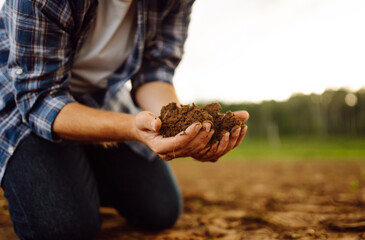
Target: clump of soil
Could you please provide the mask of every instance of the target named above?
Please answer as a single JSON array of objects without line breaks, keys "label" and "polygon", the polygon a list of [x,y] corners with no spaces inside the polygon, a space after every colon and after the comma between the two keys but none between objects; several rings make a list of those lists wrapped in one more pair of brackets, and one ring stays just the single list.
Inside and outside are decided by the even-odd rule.
[{"label": "clump of soil", "polygon": [[220,104],[218,103],[211,103],[201,108],[202,111],[206,111],[212,116],[214,120],[214,124],[213,128],[215,129],[215,132],[210,141],[211,144],[213,144],[221,139],[224,133],[229,132],[234,128],[232,127],[238,126],[243,127],[244,123],[244,122],[240,121],[237,116],[235,116],[233,112],[229,111],[224,114],[225,113],[220,113],[221,109],[222,109]]},{"label": "clump of soil", "polygon": [[194,104],[190,105],[181,105],[181,107],[177,106],[176,103],[171,103],[167,105],[162,107],[159,119],[160,118],[162,122],[162,125],[159,132],[163,137],[171,137],[176,135],[181,132],[186,130],[190,125],[196,122],[203,122],[207,121],[211,123],[212,127],[215,131],[208,145],[212,145],[218,141],[223,137],[224,133],[231,131],[233,127],[238,126],[243,126],[244,122],[240,121],[237,116],[235,116],[233,112],[229,111],[226,113],[220,113],[221,107],[219,103],[212,103],[204,106],[200,108]]}]

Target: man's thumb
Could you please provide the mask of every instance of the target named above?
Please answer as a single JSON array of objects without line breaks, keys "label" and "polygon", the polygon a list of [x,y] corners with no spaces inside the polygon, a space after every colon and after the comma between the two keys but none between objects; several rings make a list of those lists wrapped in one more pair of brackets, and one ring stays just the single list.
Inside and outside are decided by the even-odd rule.
[{"label": "man's thumb", "polygon": [[138,128],[142,130],[146,130],[157,131],[159,130],[161,126],[161,122],[159,118],[151,112],[145,111],[144,111],[137,114],[136,119],[136,123]]}]

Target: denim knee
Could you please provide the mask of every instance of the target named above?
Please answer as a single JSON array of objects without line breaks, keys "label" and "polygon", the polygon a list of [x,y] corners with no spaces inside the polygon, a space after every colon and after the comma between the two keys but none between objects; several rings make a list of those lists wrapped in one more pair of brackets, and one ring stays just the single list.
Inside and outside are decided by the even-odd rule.
[{"label": "denim knee", "polygon": [[141,222],[141,227],[145,228],[146,229],[156,230],[160,230],[172,227],[178,219],[182,211],[182,201],[174,201],[176,202],[171,202],[168,204],[160,205],[153,208],[148,211],[146,211],[146,215],[144,221]]},{"label": "denim knee", "polygon": [[147,201],[132,209],[129,210],[129,213],[125,214],[121,213],[127,218],[128,223],[129,222],[136,227],[148,230],[160,230],[172,227],[178,219],[181,214],[183,202],[180,195],[171,196],[170,194],[168,201],[164,201],[162,198],[160,202],[158,199]]}]

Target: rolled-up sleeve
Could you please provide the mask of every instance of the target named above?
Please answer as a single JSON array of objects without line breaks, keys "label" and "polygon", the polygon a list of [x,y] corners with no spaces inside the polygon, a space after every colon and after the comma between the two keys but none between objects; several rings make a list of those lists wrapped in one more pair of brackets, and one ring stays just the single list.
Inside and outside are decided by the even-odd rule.
[{"label": "rolled-up sleeve", "polygon": [[60,15],[52,15],[52,12],[45,8],[55,8],[63,6],[46,6],[47,1],[27,0],[8,0],[5,5],[8,9],[7,23],[6,27],[9,35],[9,41],[10,49],[8,61],[8,73],[14,83],[16,104],[22,116],[23,122],[28,125],[30,129],[38,135],[51,141],[58,141],[57,137],[52,134],[52,126],[55,119],[60,110],[67,104],[75,101],[69,92],[68,82],[70,65],[72,51],[71,48],[70,36],[72,25],[70,13],[65,9]]},{"label": "rolled-up sleeve", "polygon": [[188,28],[190,21],[190,17],[192,6],[194,1],[190,0],[185,0],[181,1],[175,1],[174,5],[170,11],[156,24],[155,35],[152,39],[148,39],[145,44],[145,48],[142,63],[140,69],[134,78],[132,78],[132,95],[134,95],[135,90],[140,86],[147,82],[158,81],[166,82],[172,84],[172,80],[175,70],[182,58],[184,50],[184,46],[187,36]]}]

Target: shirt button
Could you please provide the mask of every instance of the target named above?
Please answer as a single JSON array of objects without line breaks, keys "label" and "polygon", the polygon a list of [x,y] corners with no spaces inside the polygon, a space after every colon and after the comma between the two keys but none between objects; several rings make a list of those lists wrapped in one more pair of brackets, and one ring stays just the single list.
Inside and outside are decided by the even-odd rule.
[{"label": "shirt button", "polygon": [[9,154],[13,154],[14,152],[14,148],[11,146],[8,147],[8,152]]},{"label": "shirt button", "polygon": [[19,75],[23,74],[23,69],[19,68],[16,70],[16,74]]}]

